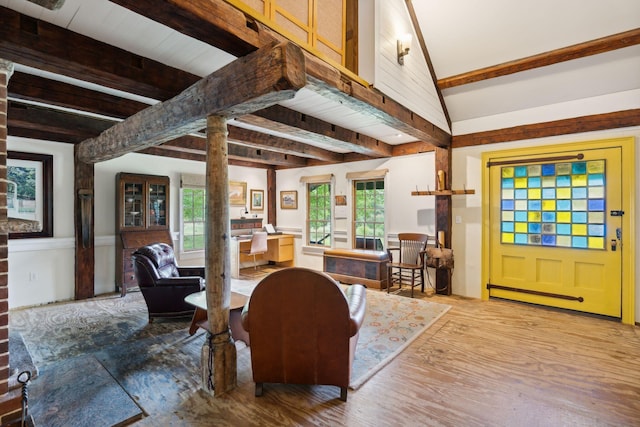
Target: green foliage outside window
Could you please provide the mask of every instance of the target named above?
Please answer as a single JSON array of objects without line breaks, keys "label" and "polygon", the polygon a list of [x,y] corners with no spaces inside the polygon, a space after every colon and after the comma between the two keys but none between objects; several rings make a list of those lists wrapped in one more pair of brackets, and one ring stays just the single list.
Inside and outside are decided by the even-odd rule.
[{"label": "green foliage outside window", "polygon": [[184,251],[204,250],[205,246],[205,189],[183,188],[182,193],[182,216],[183,220],[182,247]]},{"label": "green foliage outside window", "polygon": [[315,183],[313,184],[308,184],[307,192],[308,208],[308,244],[313,245],[317,245],[331,247],[331,183]]},{"label": "green foliage outside window", "polygon": [[[385,209],[384,211],[385,197],[384,180],[375,180],[371,181],[354,181],[354,235],[356,239],[356,247],[364,241],[369,240],[384,242],[385,228]],[[374,244],[371,249],[378,249]]]}]

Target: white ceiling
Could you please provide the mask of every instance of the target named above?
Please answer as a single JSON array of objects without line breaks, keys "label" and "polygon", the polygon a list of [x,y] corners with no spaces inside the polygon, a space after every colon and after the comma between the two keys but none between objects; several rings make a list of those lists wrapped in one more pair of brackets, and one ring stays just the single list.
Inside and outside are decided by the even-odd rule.
[{"label": "white ceiling", "polygon": [[[518,59],[640,27],[640,0],[538,0],[534,1],[492,0],[413,0],[413,4],[438,79]],[[479,121],[484,117],[492,117],[549,107],[547,112],[559,110],[556,106],[609,95],[615,104],[616,94],[637,95],[640,104],[640,45],[615,51],[444,90],[443,95],[456,132],[456,122]],[[106,0],[67,0],[59,11],[49,11],[26,0],[0,0],[0,5],[203,77],[231,61],[234,57],[125,9]],[[365,116],[306,90],[293,100],[282,105],[393,144],[413,141],[409,136],[398,136],[398,132]],[[592,110],[598,110],[598,103],[591,101]],[[489,126],[487,121],[480,126]],[[85,84],[74,80],[74,84]]]}]

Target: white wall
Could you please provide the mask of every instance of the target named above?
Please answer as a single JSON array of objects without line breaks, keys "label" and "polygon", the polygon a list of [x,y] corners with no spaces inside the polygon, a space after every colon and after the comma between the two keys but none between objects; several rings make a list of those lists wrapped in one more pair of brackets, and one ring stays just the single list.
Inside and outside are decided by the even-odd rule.
[{"label": "white wall", "polygon": [[[373,20],[374,25],[360,26],[360,52],[364,53],[363,61],[359,63],[359,74],[370,81],[373,85],[387,96],[400,103],[429,121],[448,133],[450,132],[434,83],[431,78],[430,72],[416,35],[404,0],[376,0]],[[404,66],[397,63],[397,41],[400,36],[408,33],[412,35],[412,43],[409,55],[405,57]],[[370,56],[371,52],[370,40],[374,40],[373,70],[369,69],[372,63]],[[370,12],[370,4],[365,10]],[[371,22],[371,17],[367,16],[367,21]]]}]

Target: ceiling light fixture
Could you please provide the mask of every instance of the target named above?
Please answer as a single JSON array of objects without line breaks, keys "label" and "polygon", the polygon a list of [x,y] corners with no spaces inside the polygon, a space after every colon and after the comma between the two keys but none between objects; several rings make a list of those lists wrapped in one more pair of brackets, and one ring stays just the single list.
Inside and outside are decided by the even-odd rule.
[{"label": "ceiling light fixture", "polygon": [[401,36],[397,41],[397,60],[400,65],[404,65],[404,57],[410,52],[412,38],[411,34],[408,33]]}]

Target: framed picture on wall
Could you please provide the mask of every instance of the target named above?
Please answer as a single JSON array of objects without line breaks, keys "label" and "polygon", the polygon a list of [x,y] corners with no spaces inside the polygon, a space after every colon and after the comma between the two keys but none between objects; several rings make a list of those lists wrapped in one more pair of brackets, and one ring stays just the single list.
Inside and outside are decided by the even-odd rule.
[{"label": "framed picture on wall", "polygon": [[262,190],[256,190],[252,189],[251,191],[250,189],[251,210],[264,210],[264,191]]},{"label": "framed picture on wall", "polygon": [[29,238],[53,237],[53,156],[41,154],[7,151],[7,213],[10,228],[9,239]]},{"label": "framed picture on wall", "polygon": [[241,206],[246,206],[246,198],[247,182],[229,181],[229,201],[230,205]]},{"label": "framed picture on wall", "polygon": [[281,209],[297,209],[297,191],[293,190],[294,191],[281,191],[280,193]]}]

